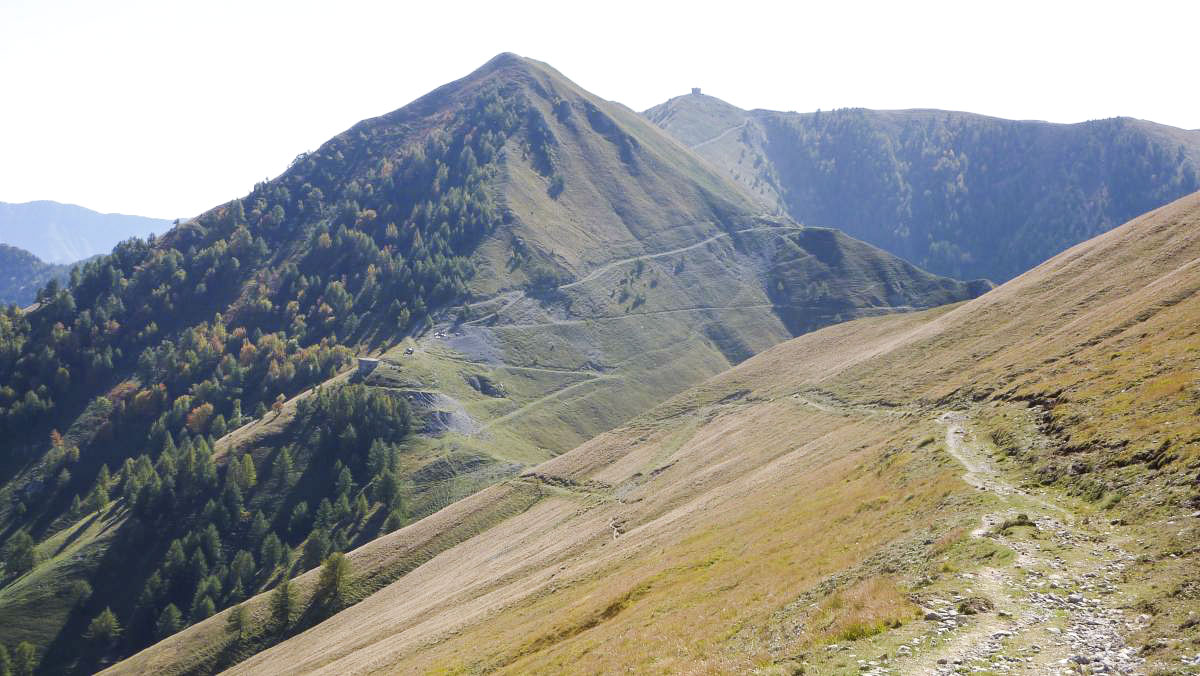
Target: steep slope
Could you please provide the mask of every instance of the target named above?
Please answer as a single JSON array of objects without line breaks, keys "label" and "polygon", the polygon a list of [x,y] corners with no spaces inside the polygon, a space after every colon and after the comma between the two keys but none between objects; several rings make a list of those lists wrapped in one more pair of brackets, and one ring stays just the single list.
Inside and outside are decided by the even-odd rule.
[{"label": "steep slope", "polygon": [[[544,64],[508,54],[392,113],[360,123],[294,163],[283,175],[150,241],[126,241],[26,314],[11,309],[0,318],[1,525],[8,555],[0,589],[0,640],[35,642],[49,671],[88,671],[318,565],[331,553],[359,546],[562,452],[795,333],[851,318],[925,307],[974,297],[990,286],[935,277],[843,234],[761,216],[743,191],[640,116],[588,94]],[[407,571],[407,558],[376,571],[380,585]],[[440,536],[420,554],[430,557],[457,540]],[[203,668],[215,669],[237,655],[213,652]],[[317,612],[288,627],[294,632],[321,619]]]},{"label": "steep slope", "polygon": [[52,279],[57,280],[60,284],[65,282],[71,266],[45,263],[34,255],[22,249],[4,244],[0,244],[0,305],[15,304],[22,307],[30,305],[35,299],[38,291]]},{"label": "steep slope", "polygon": [[[1050,673],[1074,664],[1093,664],[1101,671],[1189,673],[1200,633],[1193,618],[1200,496],[1194,477],[1200,450],[1196,373],[1200,351],[1200,194],[1194,194],[1069,250],[981,298],[949,308],[844,323],[783,343],[558,458],[351,553],[354,586],[368,584],[384,558],[400,557],[474,513],[494,516],[479,534],[446,549],[351,608],[236,666],[232,673],[571,672],[953,673],[960,669]],[[202,654],[235,649],[219,615],[117,665],[109,673],[188,673]],[[252,628],[247,643],[282,630],[264,595],[246,602]],[[301,606],[322,608],[314,572],[301,579]],[[514,511],[512,495],[526,496]]]},{"label": "steep slope", "polygon": [[57,264],[67,264],[110,252],[117,243],[132,237],[145,237],[152,233],[162,234],[173,226],[170,220],[120,214],[102,214],[79,206],[49,201],[35,201],[24,203],[0,203],[0,241],[29,251],[44,261]]},{"label": "steep slope", "polygon": [[685,95],[645,111],[645,115],[756,194],[765,206],[809,225],[832,225],[937,273],[966,278],[1010,279],[1071,245],[1105,231],[1148,210],[1200,188],[1200,133],[1124,117],[1069,125],[1006,120],[965,113],[933,110],[882,111],[850,109],[804,114],[760,110],[744,111],[707,95]]}]

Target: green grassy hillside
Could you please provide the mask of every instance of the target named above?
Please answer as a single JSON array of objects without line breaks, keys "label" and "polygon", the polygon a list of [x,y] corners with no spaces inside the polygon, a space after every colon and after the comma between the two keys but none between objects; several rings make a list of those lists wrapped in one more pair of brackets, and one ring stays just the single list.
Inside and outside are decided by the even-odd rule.
[{"label": "green grassy hillside", "polygon": [[[793,334],[851,318],[917,309],[976,296],[990,287],[935,277],[843,234],[762,216],[748,195],[642,117],[583,91],[546,65],[508,54],[394,112],[361,122],[251,192],[149,241],[132,240],[93,262],[27,314],[12,308],[0,317],[0,480],[0,521],[6,554],[0,594],[0,642],[35,644],[47,672],[91,671],[317,566],[331,554],[357,547],[555,456]],[[246,646],[265,647],[324,618],[316,609]],[[240,650],[206,654],[193,668],[207,672],[245,656]],[[392,580],[418,559],[381,563],[376,579]],[[429,558],[458,540],[438,537],[421,550]],[[358,366],[356,355],[381,359]]]},{"label": "green grassy hillside", "polygon": [[[1094,672],[1196,673],[1200,628],[1194,620],[1199,494],[1194,478],[1200,446],[1197,430],[1200,280],[1200,194],[1194,194],[1069,250],[979,299],[953,306],[837,324],[774,347],[572,450],[349,555],[351,589],[369,588],[380,567],[405,573],[355,605],[238,664],[230,673],[552,673],[577,672],[827,674],[1055,672],[1079,664]],[[117,665],[109,673],[191,673],[203,656],[234,646],[225,617],[217,615]],[[441,531],[458,542],[413,568],[402,561],[406,547]],[[265,595],[252,600],[251,641],[281,633]],[[302,607],[326,608],[308,577]],[[460,541],[454,534],[464,522],[477,533]]]},{"label": "green grassy hillside", "polygon": [[934,272],[961,278],[1010,279],[1071,245],[1105,231],[1137,215],[1200,188],[1200,133],[1124,117],[1070,125],[1006,120],[965,113],[931,110],[885,111],[850,109],[804,114],[759,110],[745,111],[707,95],[685,95],[645,111],[645,115],[758,196],[764,205],[808,225],[837,227]]}]

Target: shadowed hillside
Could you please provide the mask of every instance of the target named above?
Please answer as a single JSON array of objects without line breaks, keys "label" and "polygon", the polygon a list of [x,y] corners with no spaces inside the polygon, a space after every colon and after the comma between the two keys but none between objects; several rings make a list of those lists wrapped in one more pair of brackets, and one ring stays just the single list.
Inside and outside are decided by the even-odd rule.
[{"label": "shadowed hillside", "polygon": [[[351,553],[351,589],[366,585],[382,569],[409,572],[352,607],[235,667],[233,673],[564,672],[952,673],[959,668],[1049,673],[1066,664],[1088,664],[1105,671],[1176,673],[1190,669],[1200,629],[1191,618],[1198,542],[1195,464],[1200,456],[1196,383],[1200,273],[1200,201],[1197,193],[1069,250],[985,296],[957,306],[843,323],[783,343],[548,462]],[[231,641],[220,614],[116,666],[110,673],[184,673]],[[255,638],[281,631],[264,595],[246,603]],[[458,543],[413,568],[408,551],[440,532]],[[301,607],[321,608],[315,572],[301,579]],[[464,522],[478,532],[464,540],[454,535]]]},{"label": "shadowed hillside", "polygon": [[1007,120],[966,113],[932,110],[884,111],[849,109],[803,114],[760,110],[744,111],[708,95],[685,95],[650,109],[644,114],[757,195],[763,204],[804,224],[834,226],[935,272],[962,278],[1010,279],[1071,245],[1105,231],[1137,215],[1200,188],[1200,133],[1128,118],[1100,120],[1071,125]]},{"label": "shadowed hillside", "polygon": [[52,279],[57,280],[60,284],[66,281],[71,266],[45,263],[32,254],[16,247],[0,244],[0,305],[14,304],[23,307],[33,303],[39,291]]}]

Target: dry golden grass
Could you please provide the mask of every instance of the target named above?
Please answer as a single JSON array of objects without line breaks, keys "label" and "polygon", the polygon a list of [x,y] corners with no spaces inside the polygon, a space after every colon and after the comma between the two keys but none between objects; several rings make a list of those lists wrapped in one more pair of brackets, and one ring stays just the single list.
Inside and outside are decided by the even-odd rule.
[{"label": "dry golden grass", "polygon": [[[828,415],[787,399],[750,405],[723,405],[694,412],[701,426],[667,458],[658,458],[658,444],[669,441],[676,426],[688,428],[688,420],[655,430],[616,432],[586,446],[598,456],[619,455],[628,479],[667,467],[617,500],[581,496],[569,511],[541,514],[541,507],[513,518],[483,537],[447,552],[359,606],[344,612],[346,622],[326,623],[309,631],[304,642],[290,641],[237,667],[249,671],[471,671],[503,668],[518,673],[575,670],[610,672],[627,666],[659,674],[702,668],[738,672],[771,661],[771,636],[785,633],[792,648],[816,639],[788,629],[806,622],[807,607],[788,605],[829,575],[853,569],[872,553],[899,542],[898,556],[906,555],[907,540],[946,527],[935,507],[950,493],[964,490],[954,467],[931,467],[902,456],[881,469],[880,450],[906,425]],[[860,607],[860,617],[900,618],[893,605]],[[395,614],[398,608],[420,606],[425,612],[406,621]],[[902,490],[915,497],[879,502],[880,494],[898,494]],[[616,518],[625,532],[614,540],[610,524]],[[915,450],[917,433],[900,435]]]},{"label": "dry golden grass", "polygon": [[875,576],[862,581],[847,589],[836,592],[822,601],[812,619],[809,631],[810,641],[835,642],[852,641],[868,637],[899,626],[917,616],[919,608],[900,590],[892,579],[884,576]]},{"label": "dry golden grass", "polygon": [[[234,667],[234,673],[743,673],[780,663],[818,643],[864,636],[912,617],[904,587],[955,550],[990,498],[961,482],[961,469],[931,437],[938,412],[985,398],[1016,411],[1032,399],[1046,404],[1047,445],[1029,453],[1028,468],[1060,462],[1063,449],[1095,462],[1091,480],[1114,481],[1137,469],[1117,510],[1136,504],[1126,516],[1151,522],[1162,510],[1180,512],[1188,483],[1181,481],[1196,444],[1196,384],[1186,374],[1197,373],[1200,266],[1200,195],[1194,195],[1067,252],[982,298],[955,307],[838,325],[782,344],[537,468],[537,475],[512,482],[545,491],[539,503],[438,554],[358,605]],[[219,618],[192,628],[113,669],[123,674],[169,665]],[[1165,441],[1178,457],[1154,468],[1146,459],[1123,464],[1134,452]],[[1169,542],[1147,535],[1149,544],[1194,557],[1194,544],[1173,533]],[[997,552],[967,552],[947,565],[964,566]]]}]

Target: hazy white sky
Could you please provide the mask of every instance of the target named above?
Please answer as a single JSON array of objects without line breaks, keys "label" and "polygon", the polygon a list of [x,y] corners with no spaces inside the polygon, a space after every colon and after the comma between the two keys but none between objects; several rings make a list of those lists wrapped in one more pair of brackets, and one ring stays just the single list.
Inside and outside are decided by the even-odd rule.
[{"label": "hazy white sky", "polygon": [[1200,128],[1197,59],[1198,2],[900,2],[622,2],[545,2],[225,0],[0,0],[0,202],[53,199],[101,210],[160,217],[190,216],[248,191],[256,181],[275,176],[300,152],[310,150],[357,121],[398,108],[436,86],[465,75],[503,50],[548,62],[581,86],[640,111],[695,86],[741,107],[804,111],[854,106],[877,108],[933,107],[1066,123],[1126,114],[1186,128]]}]

